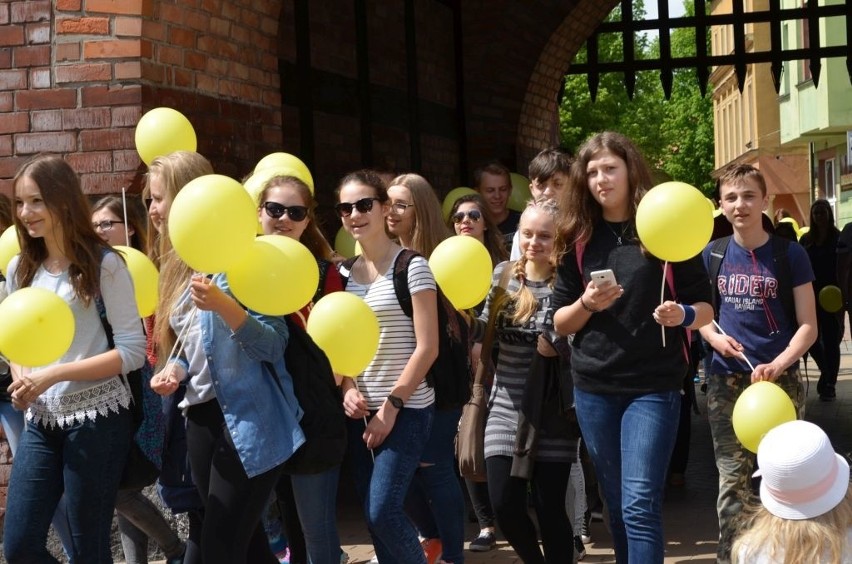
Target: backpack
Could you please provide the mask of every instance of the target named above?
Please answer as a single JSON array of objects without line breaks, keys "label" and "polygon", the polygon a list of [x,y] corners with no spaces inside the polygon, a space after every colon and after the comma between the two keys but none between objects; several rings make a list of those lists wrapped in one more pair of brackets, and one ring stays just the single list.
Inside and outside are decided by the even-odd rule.
[{"label": "backpack", "polygon": [[[782,237],[770,235],[773,248],[773,260],[775,267],[775,273],[778,283],[778,296],[781,301],[783,309],[789,320],[797,324],[792,284],[792,275],[788,258],[788,252],[790,241]],[[720,301],[717,280],[726,251],[732,236],[726,236],[713,241],[710,253],[708,273],[713,289],[712,296],[712,303],[717,321],[719,316],[718,305]]]},{"label": "backpack", "polygon": [[[471,396],[472,372],[470,357],[471,344],[469,327],[465,319],[438,287],[437,292],[437,314],[439,331],[438,340],[438,355],[426,376],[427,384],[435,389],[435,407],[440,410],[458,409],[467,403]],[[408,269],[412,259],[422,255],[409,249],[404,249],[397,255],[393,269],[394,292],[404,314],[409,318],[413,318],[413,307],[408,281]],[[356,256],[342,263],[341,274],[346,285],[349,273],[358,257]]]},{"label": "backpack", "polygon": [[[285,353],[285,364],[293,382],[295,395],[304,413],[299,423],[307,441],[283,464],[284,474],[317,474],[341,464],[347,447],[346,417],[343,408],[343,400],[327,357],[303,328],[290,317],[285,316],[289,335]],[[268,369],[275,371],[270,363],[264,363]]]}]

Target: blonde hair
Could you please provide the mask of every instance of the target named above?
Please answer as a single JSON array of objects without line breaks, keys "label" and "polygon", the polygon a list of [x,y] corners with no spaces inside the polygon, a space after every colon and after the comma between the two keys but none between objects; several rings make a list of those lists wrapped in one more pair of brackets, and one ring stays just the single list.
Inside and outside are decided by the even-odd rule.
[{"label": "blonde hair", "polygon": [[308,248],[316,259],[331,261],[333,254],[332,248],[320,231],[316,221],[315,211],[316,207],[316,202],[308,186],[301,180],[292,176],[281,175],[270,178],[263,186],[257,204],[259,209],[263,204],[270,189],[277,187],[292,187],[297,191],[308,210],[307,219],[308,223],[299,241]]},{"label": "blonde hair", "polygon": [[441,205],[431,184],[423,177],[416,174],[411,173],[398,176],[391,181],[390,186],[405,186],[411,193],[414,214],[414,224],[411,237],[411,248],[428,259],[436,246],[450,235],[450,231],[443,221]]},{"label": "blonde hair", "polygon": [[837,506],[828,512],[811,519],[795,520],[781,518],[770,513],[766,508],[759,504],[748,507],[742,522],[742,534],[734,541],[732,549],[732,560],[735,564],[753,562],[759,554],[781,564],[796,564],[815,561],[826,562],[841,562],[846,548],[846,539],[848,530],[852,525],[852,491],[848,490],[845,496]]},{"label": "blonde hair", "polygon": [[[515,325],[524,325],[534,315],[538,308],[538,300],[526,284],[526,267],[527,259],[524,254],[514,264],[512,277],[520,281],[520,286],[516,291],[504,293],[501,299],[495,305],[496,309],[500,309],[511,303],[513,306],[510,318]],[[519,223],[519,230],[525,218],[532,211],[538,211],[545,212],[552,219],[554,230],[554,249],[550,259],[551,271],[546,283],[551,289],[555,281],[556,268],[559,248],[558,209],[551,201],[530,201],[522,213]]]}]

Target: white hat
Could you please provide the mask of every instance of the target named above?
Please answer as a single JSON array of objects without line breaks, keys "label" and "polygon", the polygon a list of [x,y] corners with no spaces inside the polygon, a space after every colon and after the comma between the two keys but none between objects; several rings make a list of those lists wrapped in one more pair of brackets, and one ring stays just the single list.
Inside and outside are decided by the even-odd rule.
[{"label": "white hat", "polygon": [[785,519],[798,520],[814,518],[831,510],[841,502],[849,488],[850,470],[848,462],[835,452],[827,436],[821,428],[810,422],[796,420],[779,425],[768,432],[759,444],[757,456],[760,471],[755,475],[761,475],[760,497],[763,504],[770,513]]}]

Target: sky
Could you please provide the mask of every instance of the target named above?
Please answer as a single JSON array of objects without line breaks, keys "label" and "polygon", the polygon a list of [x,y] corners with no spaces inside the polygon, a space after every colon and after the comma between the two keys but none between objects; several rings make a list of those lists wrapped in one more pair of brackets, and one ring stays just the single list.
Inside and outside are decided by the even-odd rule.
[{"label": "sky", "polygon": [[[683,5],[684,0],[668,0],[669,12],[670,17],[677,17],[682,15],[685,13]],[[659,0],[645,0],[645,11],[646,9],[648,19],[656,19],[658,15],[657,5]]]}]

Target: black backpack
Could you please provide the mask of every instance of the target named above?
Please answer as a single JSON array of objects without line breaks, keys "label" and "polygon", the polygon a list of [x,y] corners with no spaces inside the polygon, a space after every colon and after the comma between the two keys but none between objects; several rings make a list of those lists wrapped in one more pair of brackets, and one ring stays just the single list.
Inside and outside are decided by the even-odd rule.
[{"label": "black backpack", "polygon": [[289,337],[285,352],[285,364],[293,382],[295,395],[303,411],[303,416],[299,423],[307,441],[283,464],[285,474],[316,474],[341,464],[347,447],[346,417],[344,412],[341,393],[336,384],[331,366],[326,355],[300,325],[286,315]]},{"label": "black backpack", "polygon": [[[445,410],[461,408],[471,398],[472,372],[470,358],[471,345],[469,328],[465,319],[454,307],[438,287],[437,308],[439,333],[438,348],[438,355],[427,375],[427,382],[435,391],[435,404],[437,409]],[[393,274],[394,290],[402,311],[410,318],[414,316],[410,291],[408,284],[408,268],[412,259],[420,254],[408,249],[404,249],[398,254],[394,263]],[[344,262],[341,271],[345,285],[348,280],[348,275],[358,256]]]}]

